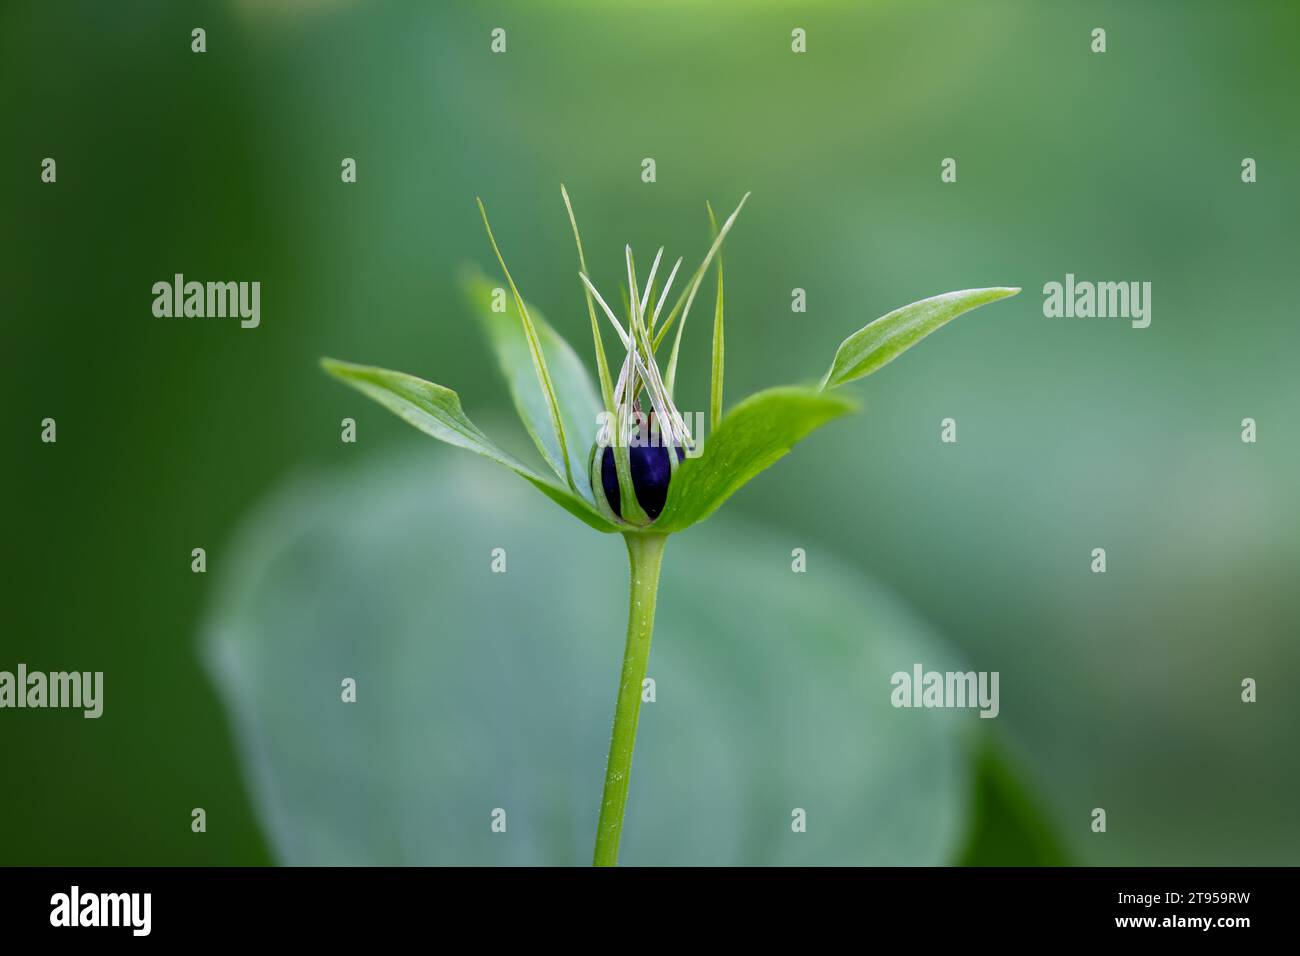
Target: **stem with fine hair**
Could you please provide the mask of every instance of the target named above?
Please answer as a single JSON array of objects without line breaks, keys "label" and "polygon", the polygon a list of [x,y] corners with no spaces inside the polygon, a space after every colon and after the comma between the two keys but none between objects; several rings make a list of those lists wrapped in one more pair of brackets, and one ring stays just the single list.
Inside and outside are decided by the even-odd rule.
[{"label": "stem with fine hair", "polygon": [[626,641],[598,825],[593,864],[599,866],[617,865],[620,838],[624,817],[644,679],[650,650],[661,562],[668,535],[630,532],[624,535],[628,551],[630,570],[629,614]]}]

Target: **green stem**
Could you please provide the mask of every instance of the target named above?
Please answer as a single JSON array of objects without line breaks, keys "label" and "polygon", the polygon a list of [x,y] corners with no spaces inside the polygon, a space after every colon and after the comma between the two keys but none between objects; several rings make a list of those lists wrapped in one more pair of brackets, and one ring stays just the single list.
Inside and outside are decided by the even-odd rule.
[{"label": "green stem", "polygon": [[626,804],[642,691],[650,649],[661,563],[667,536],[645,533],[625,533],[630,569],[630,590],[628,628],[600,813],[593,861],[596,866],[612,866],[617,864],[619,845]]}]

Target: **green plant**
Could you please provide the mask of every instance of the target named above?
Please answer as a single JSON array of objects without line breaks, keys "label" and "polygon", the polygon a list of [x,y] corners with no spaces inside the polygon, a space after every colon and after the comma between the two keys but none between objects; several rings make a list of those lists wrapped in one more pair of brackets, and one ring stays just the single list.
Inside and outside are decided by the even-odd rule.
[{"label": "green plant", "polygon": [[[642,292],[630,246],[625,249],[628,299],[623,324],[590,280],[580,235],[567,192],[560,188],[573,230],[594,345],[599,392],[569,345],[520,295],[494,237],[481,199],[479,205],[488,237],[513,298],[515,313],[491,307],[499,291],[482,275],[466,276],[465,287],[487,327],[519,415],[554,477],[544,475],[502,450],[465,415],[455,391],[404,373],[324,359],[326,371],[362,392],[427,434],[505,465],[597,531],[623,534],[631,568],[628,625],[594,854],[596,865],[616,864],[635,741],[641,691],[651,642],[660,569],[667,538],[703,520],[748,481],[785,455],[795,443],[821,426],[857,408],[854,402],[834,390],[877,370],[959,314],[1019,292],[1014,288],[988,288],[953,292],[918,301],[880,317],[843,340],[820,384],[775,387],[755,393],[723,415],[724,311],[722,244],[748,198],[748,193],[719,229],[710,207],[713,243],[661,322],[660,317],[682,260],[678,259],[661,289],[655,283],[664,250],[658,250]],[[693,434],[672,399],[682,334],[703,278],[717,258],[709,416],[711,438]],[[611,375],[597,315],[597,303],[627,351],[617,380]],[[657,359],[673,325],[677,325],[664,373]],[[642,414],[643,393],[652,409]],[[581,437],[595,433],[590,447]]]}]

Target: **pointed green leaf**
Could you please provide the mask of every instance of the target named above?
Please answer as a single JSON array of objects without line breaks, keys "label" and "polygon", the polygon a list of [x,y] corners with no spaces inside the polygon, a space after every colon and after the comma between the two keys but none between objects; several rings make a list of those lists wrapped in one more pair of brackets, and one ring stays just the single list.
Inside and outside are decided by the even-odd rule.
[{"label": "pointed green leaf", "polygon": [[[590,321],[597,364],[602,398],[605,410],[611,417],[615,411],[612,380],[591,292],[584,287],[584,293]],[[572,205],[566,189],[562,183],[561,192],[575,239],[581,274],[588,274],[585,255]]]},{"label": "pointed green leaf", "polygon": [[[637,286],[634,261],[630,247],[626,247],[625,252],[632,297],[632,312],[629,330],[629,335],[634,347],[639,345],[646,392],[652,403],[661,426],[667,435],[677,434],[685,436],[686,432],[685,424],[677,413],[669,398],[669,393],[660,374],[654,355],[641,307],[644,302]],[[677,440],[673,438],[673,444],[678,444]]]},{"label": "pointed green leaf", "polygon": [[832,364],[822,381],[822,388],[831,388],[865,376],[887,364],[904,351],[960,314],[1018,293],[1020,288],[986,288],[951,292],[915,302],[882,316],[848,337],[839,347]]},{"label": "pointed green leaf", "polygon": [[[618,411],[614,397],[614,386],[605,351],[593,300],[593,292],[586,279],[587,269],[585,254],[571,201],[565,186],[561,183],[561,195],[571,224],[578,256],[582,283],[591,326],[603,406],[609,421],[618,422]],[[622,501],[631,503],[627,518],[635,522],[645,518],[636,500],[630,473],[630,466],[627,448],[620,445],[614,451],[615,466]],[[593,441],[592,460],[588,462],[587,485],[598,508],[607,517],[612,516],[612,510],[600,489],[591,487],[590,474],[594,459],[595,449]]]},{"label": "pointed green leaf", "polygon": [[508,283],[517,307],[523,334],[538,383],[545,399],[552,430],[560,452],[554,459],[547,457],[548,463],[571,488],[578,489],[567,450],[567,441],[561,411],[545,356],[540,343],[538,334],[526,305],[515,284],[492,232],[484,205],[480,197],[477,202],[490,243]]},{"label": "pointed green leaf", "polygon": [[754,394],[736,406],[721,422],[717,430],[705,441],[702,454],[697,458],[689,458],[680,465],[672,479],[664,510],[651,527],[654,532],[680,531],[705,518],[749,480],[784,456],[796,442],[817,428],[855,409],[857,404],[840,396],[832,396],[810,387],[787,386],[770,389]]},{"label": "pointed green leaf", "polygon": [[[724,328],[724,305],[723,254],[720,248],[717,257],[717,288],[713,334],[710,415],[710,428],[716,431],[722,416],[724,363],[725,359]],[[710,204],[706,203],[709,218],[715,237],[718,231],[717,222]]]},{"label": "pointed green leaf", "polygon": [[[655,335],[653,342],[654,350],[657,351],[662,341],[680,313],[683,326],[705,273],[751,194],[747,192],[733,212],[723,224],[704,259],[681,292],[675,304],[664,322]],[[680,328],[676,339],[681,340]]]},{"label": "pointed green leaf", "polygon": [[590,449],[595,440],[601,401],[584,364],[572,348],[532,304],[526,304],[539,347],[551,372],[554,396],[568,441],[563,448],[552,423],[550,402],[535,373],[531,351],[517,307],[507,300],[505,312],[492,311],[492,297],[497,284],[477,271],[465,271],[461,284],[474,311],[487,333],[520,418],[544,458],[560,477],[565,475],[563,454],[567,452],[569,469],[576,490],[584,498],[593,503],[587,467]]},{"label": "pointed green leaf", "polygon": [[[711,401],[710,428],[715,428],[720,420],[721,384],[719,369],[721,354],[720,326],[722,302],[722,257],[721,246],[718,240],[719,230],[711,205],[706,200],[706,208],[711,228],[711,237],[717,251],[719,284],[718,291],[718,300],[715,310],[714,332],[712,362],[713,376],[710,393]],[[683,313],[682,320],[678,325],[665,374],[665,382],[670,398],[675,390],[675,380],[686,317]],[[692,280],[697,290],[704,273],[703,267]],[[676,306],[665,324],[670,324],[676,317],[677,311]],[[713,409],[713,398],[718,402],[717,414]],[[658,349],[659,337],[654,340],[654,347]],[[684,295],[690,289],[682,291]]]},{"label": "pointed green leaf", "polygon": [[329,373],[382,405],[419,430],[449,444],[473,451],[509,468],[530,482],[550,498],[597,530],[608,532],[620,530],[605,518],[587,501],[565,488],[538,474],[500,448],[465,415],[455,391],[408,374],[370,366],[356,365],[326,358],[321,360],[322,367]]}]

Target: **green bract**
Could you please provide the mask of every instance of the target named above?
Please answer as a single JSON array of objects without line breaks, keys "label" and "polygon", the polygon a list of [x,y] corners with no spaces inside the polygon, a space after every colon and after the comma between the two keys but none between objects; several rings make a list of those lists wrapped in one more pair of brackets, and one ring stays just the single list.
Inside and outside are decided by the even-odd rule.
[{"label": "green bract", "polygon": [[[878,370],[921,339],[964,312],[1017,293],[1017,288],[988,288],[951,292],[907,305],[873,321],[844,340],[819,385],[770,388],[747,398],[723,415],[722,389],[724,368],[722,244],[748,195],[719,229],[710,207],[714,239],[707,256],[680,290],[672,308],[663,313],[680,258],[661,288],[655,284],[663,250],[656,256],[644,289],[639,289],[631,251],[627,250],[629,299],[622,323],[588,278],[584,251],[568,195],[561,191],[573,228],[592,332],[599,386],[594,384],[579,356],[539,311],[520,296],[496,244],[480,200],[485,226],[513,299],[499,312],[492,308],[499,284],[474,270],[462,275],[462,286],[491,343],[518,413],[551,474],[542,474],[502,450],[465,416],[455,391],[401,372],[323,359],[324,370],[371,397],[425,433],[504,464],[590,526],[604,532],[661,534],[681,531],[706,518],[733,493],[788,452],[803,436],[857,407],[833,389]],[[689,443],[702,442],[700,454],[675,463],[664,511],[651,523],[635,504],[625,443],[612,443],[626,520],[613,513],[599,484],[591,481],[593,445],[600,413],[626,433],[644,395],[660,427]],[[690,435],[672,400],[680,346],[690,309],[710,264],[717,259],[709,418],[711,436]],[[600,312],[608,319],[626,356],[618,377],[607,360],[600,328]],[[672,326],[677,325],[663,375],[657,359]]]}]

